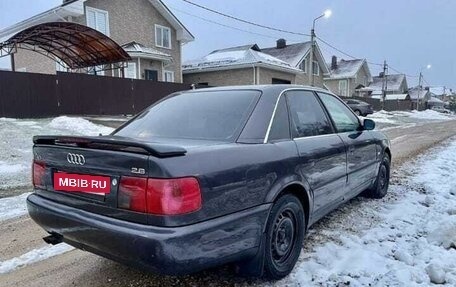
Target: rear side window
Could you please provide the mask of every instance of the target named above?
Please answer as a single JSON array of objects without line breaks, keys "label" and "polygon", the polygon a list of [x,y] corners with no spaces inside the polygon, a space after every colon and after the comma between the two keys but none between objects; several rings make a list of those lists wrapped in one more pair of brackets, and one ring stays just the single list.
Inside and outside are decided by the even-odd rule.
[{"label": "rear side window", "polygon": [[320,103],[312,91],[290,91],[286,94],[289,107],[293,137],[304,137],[328,134],[333,132],[331,125]]},{"label": "rear side window", "polygon": [[290,128],[288,116],[288,110],[286,101],[286,97],[281,97],[278,103],[269,135],[268,140],[273,141],[283,140],[290,139]]},{"label": "rear side window", "polygon": [[322,93],[317,93],[320,97],[332,119],[338,132],[346,132],[355,131],[359,129],[360,124],[358,119],[348,107],[343,104],[340,100],[333,96],[328,94]]},{"label": "rear side window", "polygon": [[245,90],[238,90],[236,91],[207,91],[184,93],[168,98],[152,106],[127,125],[116,131],[115,135],[129,137],[149,141],[156,139],[165,138],[214,140],[221,141],[234,141],[242,129],[259,98],[261,93],[259,91]]}]

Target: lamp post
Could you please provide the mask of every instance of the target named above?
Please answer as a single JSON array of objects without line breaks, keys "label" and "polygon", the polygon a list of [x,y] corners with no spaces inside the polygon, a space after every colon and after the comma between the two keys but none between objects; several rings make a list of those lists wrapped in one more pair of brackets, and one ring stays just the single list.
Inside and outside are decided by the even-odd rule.
[{"label": "lamp post", "polygon": [[419,83],[418,88],[419,88],[418,92],[417,105],[417,110],[419,110],[420,106],[420,98],[422,91],[422,79],[423,75],[422,74],[424,69],[431,69],[432,66],[429,64],[425,66],[427,67],[422,67],[419,74]]},{"label": "lamp post", "polygon": [[324,18],[328,18],[332,15],[332,11],[330,10],[326,10],[325,12],[313,20],[313,23],[311,31],[311,46],[310,51],[309,72],[309,81],[312,87],[313,85],[314,87],[314,81],[313,62],[313,56],[315,48],[315,36],[316,38],[315,31],[315,24],[317,20],[324,17]]}]

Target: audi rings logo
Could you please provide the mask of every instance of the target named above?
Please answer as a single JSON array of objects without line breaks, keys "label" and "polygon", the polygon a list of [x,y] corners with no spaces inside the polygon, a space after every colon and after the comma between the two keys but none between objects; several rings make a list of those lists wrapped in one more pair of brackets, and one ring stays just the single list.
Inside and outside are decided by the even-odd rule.
[{"label": "audi rings logo", "polygon": [[85,163],[85,157],[82,155],[78,154],[68,153],[67,156],[67,161],[72,164],[79,165],[84,165]]}]

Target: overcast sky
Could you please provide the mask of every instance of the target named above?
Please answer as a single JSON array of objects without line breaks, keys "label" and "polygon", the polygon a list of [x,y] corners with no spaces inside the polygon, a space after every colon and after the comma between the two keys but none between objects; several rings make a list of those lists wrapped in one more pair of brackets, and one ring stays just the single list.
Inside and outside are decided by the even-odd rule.
[{"label": "overcast sky", "polygon": [[[333,13],[330,19],[320,19],[317,23],[316,34],[333,45],[351,55],[361,58],[367,58],[369,62],[382,63],[384,59],[394,68],[413,77],[408,78],[409,85],[416,84],[420,69],[431,63],[433,68],[424,71],[424,78],[433,86],[444,85],[456,89],[456,61],[455,57],[456,35],[456,1],[448,0],[431,1],[395,0],[372,1],[358,0],[339,1],[335,0],[283,0],[279,1],[249,0],[192,0],[195,2],[214,9],[262,24],[287,30],[308,33],[313,19],[330,7]],[[290,43],[309,40],[308,37],[280,33],[250,26],[211,13],[190,5],[180,0],[163,0],[195,36],[195,41],[184,46],[184,60],[200,57],[215,49],[251,43],[256,43],[261,47],[275,46],[275,39],[282,37]],[[0,29],[60,4],[61,0],[0,0]],[[252,34],[206,22],[189,14],[194,15],[240,29],[265,35]],[[340,58],[350,59],[320,43],[328,63],[333,53]],[[379,67],[370,65],[373,74],[378,74]],[[0,67],[7,65],[6,59],[0,59]]]}]

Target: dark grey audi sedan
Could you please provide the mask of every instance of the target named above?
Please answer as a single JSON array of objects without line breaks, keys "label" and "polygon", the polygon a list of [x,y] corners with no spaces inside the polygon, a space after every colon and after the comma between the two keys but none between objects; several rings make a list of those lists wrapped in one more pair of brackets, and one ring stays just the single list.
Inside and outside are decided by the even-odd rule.
[{"label": "dark grey audi sedan", "polygon": [[290,273],[297,261],[307,229],[318,220],[340,205],[361,193],[374,198],[384,197],[388,188],[391,155],[389,139],[374,129],[374,122],[368,119],[360,120],[347,105],[336,96],[324,90],[301,86],[281,85],[212,88],[175,93],[156,103],[107,136],[89,137],[59,136],[34,136],[33,193],[27,199],[30,216],[50,234],[44,241],[53,244],[65,242],[81,249],[136,267],[167,274],[184,274],[227,263],[236,263],[241,273],[278,279]]}]

